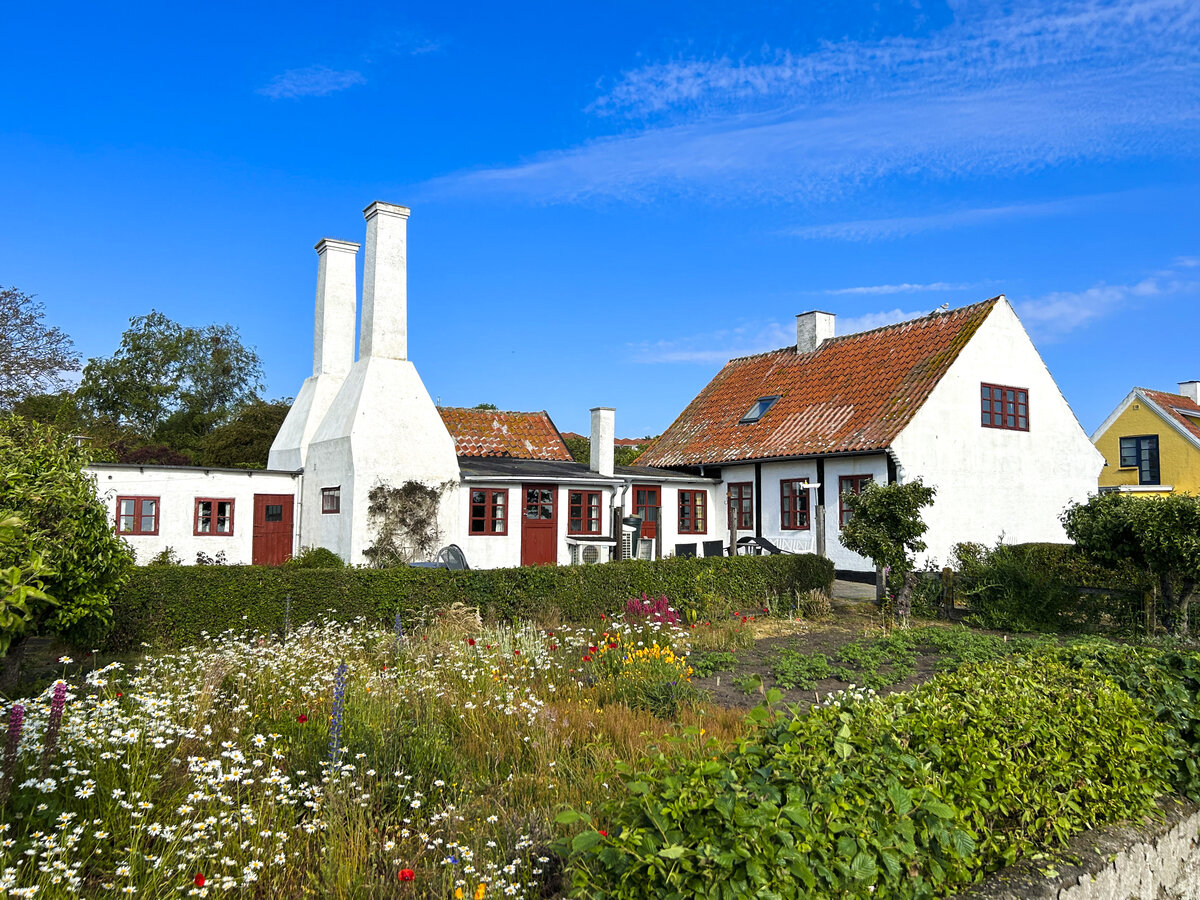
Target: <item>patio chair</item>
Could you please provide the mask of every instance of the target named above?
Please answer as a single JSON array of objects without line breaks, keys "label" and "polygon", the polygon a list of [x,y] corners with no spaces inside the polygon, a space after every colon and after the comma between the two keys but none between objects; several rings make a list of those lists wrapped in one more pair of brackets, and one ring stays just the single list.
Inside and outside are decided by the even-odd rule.
[{"label": "patio chair", "polygon": [[697,556],[697,543],[675,544],[675,557],[694,558]]},{"label": "patio chair", "polygon": [[712,541],[704,541],[702,545],[704,557],[722,556],[725,555],[725,548],[724,543],[720,540],[714,540]]}]

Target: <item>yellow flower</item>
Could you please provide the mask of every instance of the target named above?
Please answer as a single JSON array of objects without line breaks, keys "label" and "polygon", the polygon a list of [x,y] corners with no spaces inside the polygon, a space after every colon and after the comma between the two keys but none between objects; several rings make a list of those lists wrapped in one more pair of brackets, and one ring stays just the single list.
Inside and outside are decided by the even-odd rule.
[{"label": "yellow flower", "polygon": [[474,900],[482,900],[485,896],[487,887],[485,883],[481,883],[477,886],[474,897]]},{"label": "yellow flower", "polygon": [[457,887],[455,891],[454,896],[457,900],[462,900],[463,896],[463,891],[461,887]]}]

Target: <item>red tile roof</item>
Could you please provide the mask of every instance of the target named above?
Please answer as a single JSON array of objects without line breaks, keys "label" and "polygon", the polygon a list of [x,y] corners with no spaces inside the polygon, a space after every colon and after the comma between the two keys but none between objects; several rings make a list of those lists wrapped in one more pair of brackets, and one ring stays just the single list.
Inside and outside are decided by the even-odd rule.
[{"label": "red tile roof", "polygon": [[504,457],[525,459],[572,461],[572,457],[567,449],[562,437],[546,412],[518,412],[461,408],[438,407],[438,410],[455,444],[457,455],[463,457]]},{"label": "red tile roof", "polygon": [[[910,420],[1000,299],[992,300],[869,331],[832,338],[810,353],[799,353],[792,347],[731,360],[690,404],[663,435],[636,460],[634,464],[667,467],[886,448]],[[779,399],[757,423],[738,425],[757,398],[778,395]]]},{"label": "red tile roof", "polygon": [[1184,429],[1198,440],[1200,440],[1200,424],[1195,417],[1200,417],[1200,406],[1187,397],[1177,394],[1138,388],[1137,390],[1143,394]]}]

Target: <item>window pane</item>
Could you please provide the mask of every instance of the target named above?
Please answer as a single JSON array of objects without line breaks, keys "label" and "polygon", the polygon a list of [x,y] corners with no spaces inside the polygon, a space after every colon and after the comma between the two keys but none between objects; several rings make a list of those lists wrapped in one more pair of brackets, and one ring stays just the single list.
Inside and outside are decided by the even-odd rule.
[{"label": "window pane", "polygon": [[485,493],[482,491],[476,490],[471,492],[471,503],[476,504],[482,504],[485,500]]}]

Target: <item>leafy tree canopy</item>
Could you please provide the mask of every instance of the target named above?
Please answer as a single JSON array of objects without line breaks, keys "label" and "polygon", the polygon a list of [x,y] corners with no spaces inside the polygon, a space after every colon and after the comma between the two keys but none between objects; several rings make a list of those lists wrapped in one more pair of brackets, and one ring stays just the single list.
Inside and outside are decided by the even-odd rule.
[{"label": "leafy tree canopy", "polygon": [[1158,583],[1163,609],[1163,624],[1181,637],[1188,633],[1189,605],[1200,577],[1200,497],[1179,494],[1151,497],[1138,497],[1120,492],[1107,492],[1090,497],[1087,503],[1074,505],[1065,512],[1062,519],[1067,535],[1092,558],[1109,566],[1129,562],[1148,572]]},{"label": "leafy tree canopy", "polygon": [[219,425],[227,422],[237,407],[254,401],[262,387],[262,363],[256,351],[244,345],[236,328],[230,325],[210,325],[202,328],[184,327],[155,310],[146,315],[132,318],[119,347],[111,357],[90,359],[84,369],[83,380],[77,393],[82,409],[92,416],[132,427],[142,438],[154,438],[177,450],[199,451],[203,438]]},{"label": "leafy tree canopy", "polygon": [[41,569],[42,589],[55,602],[29,595],[29,615],[18,632],[8,634],[11,639],[46,631],[78,636],[90,635],[104,627],[110,619],[109,601],[125,582],[134,560],[128,546],[115,534],[107,507],[97,496],[94,481],[83,469],[89,460],[89,450],[53,429],[13,415],[0,419],[0,511],[20,518],[20,532],[8,531],[0,549],[0,568]]},{"label": "leafy tree canopy", "polygon": [[199,462],[204,465],[250,468],[265,468],[271,446],[291,406],[291,398],[286,398],[269,402],[255,400],[241,407],[226,424],[218,426],[204,438]]},{"label": "leafy tree canopy", "polygon": [[33,297],[13,287],[0,288],[0,409],[10,409],[15,402],[31,394],[51,392],[65,387],[62,373],[79,369],[79,361],[70,338],[58,328],[48,326],[43,322],[44,308]]},{"label": "leafy tree canopy", "polygon": [[842,527],[841,542],[848,549],[873,560],[878,567],[890,567],[893,573],[902,574],[912,571],[915,555],[927,548],[922,538],[927,528],[920,511],[933,502],[936,491],[917,478],[910,482],[890,484],[869,483],[859,494],[847,493],[842,496],[851,514],[850,520]]}]

